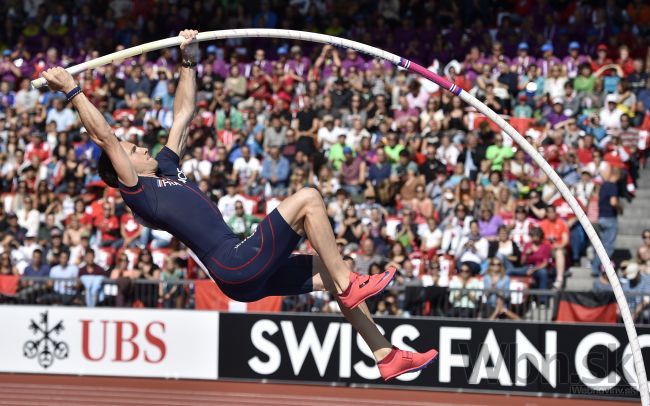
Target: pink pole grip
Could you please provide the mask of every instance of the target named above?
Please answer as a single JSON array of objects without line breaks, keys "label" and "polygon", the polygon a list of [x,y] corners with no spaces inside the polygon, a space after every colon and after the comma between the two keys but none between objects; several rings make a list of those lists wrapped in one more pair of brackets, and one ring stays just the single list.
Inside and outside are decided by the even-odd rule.
[{"label": "pink pole grip", "polygon": [[441,86],[443,88],[449,91],[457,96],[461,93],[463,89],[457,86],[451,82],[447,79],[432,72],[418,64],[402,58],[400,65],[401,66],[409,70],[419,74]]}]

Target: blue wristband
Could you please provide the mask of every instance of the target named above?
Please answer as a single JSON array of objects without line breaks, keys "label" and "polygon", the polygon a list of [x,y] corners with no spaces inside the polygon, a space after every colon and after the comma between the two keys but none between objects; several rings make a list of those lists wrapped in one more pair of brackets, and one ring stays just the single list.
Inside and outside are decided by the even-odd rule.
[{"label": "blue wristband", "polygon": [[76,96],[82,92],[82,91],[79,85],[78,85],[70,91],[71,92],[66,93],[66,101],[69,102]]}]

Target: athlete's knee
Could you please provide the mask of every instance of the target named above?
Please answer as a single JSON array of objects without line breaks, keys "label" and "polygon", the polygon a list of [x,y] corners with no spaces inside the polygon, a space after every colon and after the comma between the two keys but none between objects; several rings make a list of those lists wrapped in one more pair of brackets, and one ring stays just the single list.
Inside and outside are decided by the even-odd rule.
[{"label": "athlete's knee", "polygon": [[316,188],[312,187],[305,187],[301,189],[297,192],[300,197],[308,203],[313,202],[317,203],[322,204],[323,201],[322,196]]},{"label": "athlete's knee", "polygon": [[307,187],[298,191],[295,196],[297,197],[300,205],[301,211],[303,216],[305,216],[316,210],[322,210],[324,207],[324,202],[320,193],[317,189],[311,187]]}]

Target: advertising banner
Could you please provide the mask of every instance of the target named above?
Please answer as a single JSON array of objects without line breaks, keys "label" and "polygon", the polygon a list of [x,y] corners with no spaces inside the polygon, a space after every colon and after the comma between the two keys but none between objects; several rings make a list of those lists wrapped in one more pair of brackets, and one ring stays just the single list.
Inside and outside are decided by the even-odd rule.
[{"label": "advertising banner", "polygon": [[[303,382],[383,385],[370,350],[352,327],[343,318],[320,315],[230,313],[199,311],[20,306],[0,306],[2,329],[0,336],[0,372],[175,378],[184,379],[237,379],[299,381]],[[559,323],[545,324],[423,318],[377,318],[378,325],[392,344],[404,349],[424,350],[437,347],[440,357],[427,369],[402,376],[387,384],[444,390],[497,391],[509,393],[541,393],[555,396],[639,398],[630,349],[622,326]],[[646,360],[650,363],[650,328],[638,326],[639,338]]]},{"label": "advertising banner", "polygon": [[[428,319],[380,318],[376,321],[391,343],[403,349],[425,350],[437,347],[440,357],[427,369],[402,376],[388,384],[427,387],[438,389],[494,390],[511,393],[522,392],[570,396],[609,397],[639,397],[631,354],[623,327],[600,325],[543,324],[443,319]],[[365,384],[382,384],[370,350],[356,332],[342,318],[316,315],[256,314],[222,313],[220,320],[220,378],[266,379]],[[638,327],[641,348],[650,347],[650,328]]]},{"label": "advertising banner", "polygon": [[100,308],[19,306],[0,306],[0,318],[3,332],[0,336],[0,372],[122,376],[176,378],[218,379],[218,340],[219,314],[215,312],[160,310]]}]

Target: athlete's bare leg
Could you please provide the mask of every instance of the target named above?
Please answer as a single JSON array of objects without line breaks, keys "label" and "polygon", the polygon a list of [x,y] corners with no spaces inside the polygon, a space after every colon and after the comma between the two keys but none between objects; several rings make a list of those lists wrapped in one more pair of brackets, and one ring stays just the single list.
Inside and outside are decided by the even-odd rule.
[{"label": "athlete's bare leg", "polygon": [[303,188],[283,201],[277,209],[288,224],[299,234],[306,236],[323,261],[333,282],[336,293],[342,293],[349,286],[349,271],[344,263],[336,245],[335,239],[326,211],[324,202],[319,192],[313,188]]},{"label": "athlete's bare leg", "polygon": [[[325,205],[319,192],[312,188],[305,188],[286,199],[278,206],[278,210],[282,216],[296,232],[307,237],[319,256],[314,258],[314,285],[316,289],[323,287],[335,295],[344,291],[350,282],[349,270],[345,264],[338,250],[330,223],[327,216]],[[372,351],[377,361],[383,359],[391,351],[391,345],[380,332],[377,328],[365,303],[360,304],[357,308],[348,309],[339,302],[340,307],[345,317],[362,336]]]},{"label": "athlete's bare leg", "polygon": [[[365,302],[353,309],[348,309],[339,302],[339,306],[344,316],[363,338],[373,353],[375,360],[379,361],[389,354],[392,348],[390,343],[381,333],[377,328],[370,312]],[[334,285],[324,264],[319,256],[313,256],[313,285],[315,290],[325,289],[334,294]]]}]

